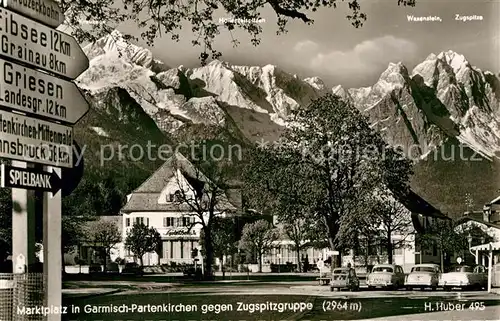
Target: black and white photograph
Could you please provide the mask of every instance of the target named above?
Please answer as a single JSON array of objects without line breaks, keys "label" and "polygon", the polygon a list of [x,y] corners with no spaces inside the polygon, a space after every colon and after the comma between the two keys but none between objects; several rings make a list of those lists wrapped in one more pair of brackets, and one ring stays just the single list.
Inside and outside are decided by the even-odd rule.
[{"label": "black and white photograph", "polygon": [[2,0],[0,8],[0,321],[182,321],[314,321],[359,320],[391,321],[500,320],[500,0],[291,0]]}]

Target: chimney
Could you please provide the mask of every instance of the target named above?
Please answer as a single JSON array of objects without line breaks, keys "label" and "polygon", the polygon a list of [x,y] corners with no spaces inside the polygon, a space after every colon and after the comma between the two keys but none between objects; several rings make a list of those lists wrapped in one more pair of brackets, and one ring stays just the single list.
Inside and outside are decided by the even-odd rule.
[{"label": "chimney", "polygon": [[488,205],[484,205],[483,210],[483,221],[490,223],[491,211],[491,205],[487,204]]}]

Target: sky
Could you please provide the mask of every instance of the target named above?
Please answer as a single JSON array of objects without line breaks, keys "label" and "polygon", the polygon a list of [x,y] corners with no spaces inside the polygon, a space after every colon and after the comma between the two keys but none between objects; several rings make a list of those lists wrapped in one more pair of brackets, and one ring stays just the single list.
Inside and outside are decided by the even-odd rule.
[{"label": "sky", "polygon": [[[290,22],[287,34],[278,36],[275,15],[269,8],[262,10],[263,22],[262,43],[257,47],[251,46],[248,36],[243,33],[235,34],[241,43],[236,49],[231,46],[229,33],[223,31],[214,44],[223,54],[221,59],[235,65],[262,65],[273,64],[288,72],[297,74],[301,78],[317,76],[323,79],[327,85],[332,86],[339,84],[347,88],[373,85],[390,62],[403,62],[410,71],[430,54],[450,50],[463,54],[471,64],[485,70],[500,73],[500,0],[418,0],[415,8],[397,6],[397,0],[361,0],[362,11],[367,14],[367,20],[361,28],[355,29],[345,17],[348,12],[346,2],[339,2],[337,9],[324,8],[309,16],[316,21],[311,27],[298,20]],[[193,36],[190,31],[190,27],[186,26],[180,34],[182,40],[176,43],[167,37],[158,39],[151,49],[155,57],[172,67],[183,65],[187,67],[199,66],[200,47],[192,47]],[[408,22],[407,15],[422,16],[440,16],[443,22]],[[463,22],[455,20],[457,14],[464,16],[481,15],[484,20]],[[139,36],[133,23],[126,23],[117,29]],[[140,42],[140,46],[147,47],[146,42]],[[229,18],[221,13],[220,18]]]}]

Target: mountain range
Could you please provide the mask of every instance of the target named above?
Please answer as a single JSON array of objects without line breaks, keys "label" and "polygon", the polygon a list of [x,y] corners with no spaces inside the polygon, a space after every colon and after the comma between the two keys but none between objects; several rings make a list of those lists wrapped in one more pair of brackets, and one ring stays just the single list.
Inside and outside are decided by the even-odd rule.
[{"label": "mountain range", "polygon": [[[236,66],[217,60],[199,68],[170,67],[155,58],[150,50],[125,42],[118,30],[83,48],[90,61],[90,68],[75,81],[86,93],[93,109],[77,126],[76,135],[80,144],[88,145],[91,152],[90,163],[96,171],[116,170],[118,163],[110,162],[103,167],[97,166],[100,144],[146,145],[147,141],[176,144],[189,141],[194,138],[217,139],[248,145],[259,140],[276,140],[282,132],[292,110],[308,104],[326,93],[334,93],[349,101],[367,117],[370,123],[390,145],[398,146],[417,163],[412,183],[414,190],[444,212],[454,217],[468,209],[465,204],[465,194],[470,193],[478,210],[498,193],[500,142],[500,76],[488,71],[483,71],[471,64],[464,56],[452,51],[431,54],[411,70],[399,62],[391,63],[372,87],[344,88],[340,85],[330,88],[318,77],[300,78],[273,65],[259,66]],[[159,165],[160,161],[129,162],[126,166],[139,170],[142,178]],[[455,158],[450,161],[451,152],[456,152]]]}]

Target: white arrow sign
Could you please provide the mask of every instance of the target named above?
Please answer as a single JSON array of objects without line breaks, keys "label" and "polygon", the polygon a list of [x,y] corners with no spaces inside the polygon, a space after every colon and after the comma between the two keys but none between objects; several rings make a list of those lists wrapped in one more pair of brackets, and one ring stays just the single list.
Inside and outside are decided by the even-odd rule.
[{"label": "white arrow sign", "polygon": [[63,77],[71,80],[77,77],[88,68],[89,64],[88,59],[79,45],[74,38],[66,34],[24,17],[11,11],[4,9],[0,9],[0,33],[1,37],[0,56],[4,56],[29,65]]},{"label": "white arrow sign", "polygon": [[76,85],[72,82],[63,80],[25,67],[2,59],[0,59],[0,105],[31,114],[73,124],[74,124],[86,114],[89,109],[89,105]]},{"label": "white arrow sign", "polygon": [[0,110],[0,157],[5,158],[37,163],[53,166],[71,168],[73,164],[72,158],[73,154],[73,147],[72,128],[70,127],[20,115],[18,114]]},{"label": "white arrow sign", "polygon": [[60,9],[58,4],[52,0],[3,0],[2,3],[4,7],[47,25],[56,28],[63,23],[65,18],[63,13]]}]

